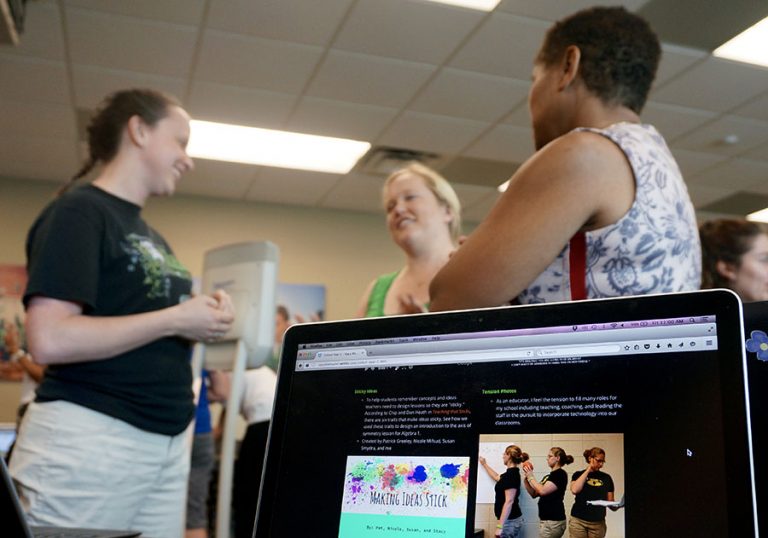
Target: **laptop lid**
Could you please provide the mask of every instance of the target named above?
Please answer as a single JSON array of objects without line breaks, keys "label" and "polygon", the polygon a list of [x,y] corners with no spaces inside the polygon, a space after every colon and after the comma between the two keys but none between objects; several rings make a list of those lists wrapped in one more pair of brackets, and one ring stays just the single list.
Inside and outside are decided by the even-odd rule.
[{"label": "laptop lid", "polygon": [[32,538],[32,534],[26,522],[10,475],[7,468],[4,458],[0,458],[0,525],[9,536],[13,536],[27,538]]},{"label": "laptop lid", "polygon": [[[562,446],[576,461],[565,469],[569,475],[586,467],[582,451],[597,445],[606,451],[605,471],[612,476],[615,500],[625,497],[625,507],[605,517],[612,536],[757,536],[740,302],[730,291],[714,291],[345,321],[293,326],[286,334],[254,537],[289,536],[311,527],[312,536],[342,538],[438,536],[445,538],[472,536],[476,528],[494,531],[492,480],[477,466],[480,454],[498,471],[504,471],[500,453],[507,444],[517,444],[530,455],[540,479],[547,469],[545,457],[552,446]],[[523,513],[535,536],[538,515],[534,499],[520,491]],[[573,504],[573,494],[565,492],[566,510]]]},{"label": "laptop lid", "polygon": [[[746,351],[750,406],[753,452],[757,452],[756,447],[768,447],[768,423],[765,419],[768,415],[768,397],[765,392],[768,385],[768,301],[744,303],[744,322],[747,353]],[[768,483],[764,480],[756,482],[756,497],[758,506],[765,506],[768,501]],[[755,458],[755,476],[762,477],[768,476],[768,462],[763,458]],[[768,529],[768,510],[758,511],[758,521],[761,529]]]}]

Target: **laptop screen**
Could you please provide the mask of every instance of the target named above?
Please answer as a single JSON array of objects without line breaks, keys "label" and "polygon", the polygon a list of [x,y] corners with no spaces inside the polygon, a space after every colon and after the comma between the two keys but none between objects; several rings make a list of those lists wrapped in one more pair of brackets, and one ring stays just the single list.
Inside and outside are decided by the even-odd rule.
[{"label": "laptop screen", "polygon": [[[529,455],[537,480],[548,474],[547,456],[552,447],[562,447],[575,461],[564,468],[570,478],[587,467],[584,451],[601,448],[605,487],[622,506],[612,511],[599,504],[589,504],[589,516],[604,517],[611,536],[753,536],[755,532],[739,302],[725,291],[703,293],[435,314],[297,326],[287,333],[255,536],[289,535],[302,525],[310,525],[313,536],[352,538],[380,537],[471,536],[480,529],[490,536],[496,528],[494,478],[479,463],[481,457],[497,473],[505,472],[504,449],[513,443]],[[537,536],[539,516],[535,499],[520,487],[518,500],[529,536]],[[570,515],[575,496],[566,489],[563,504]]]}]

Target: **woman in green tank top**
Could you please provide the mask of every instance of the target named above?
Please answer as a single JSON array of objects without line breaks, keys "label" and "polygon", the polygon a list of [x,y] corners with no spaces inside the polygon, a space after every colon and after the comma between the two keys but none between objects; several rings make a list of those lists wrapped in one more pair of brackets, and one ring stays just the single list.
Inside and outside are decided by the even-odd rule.
[{"label": "woman in green tank top", "polygon": [[398,271],[382,275],[371,282],[363,295],[357,317],[368,317],[414,313],[425,311],[429,302],[429,284],[436,273],[446,262],[456,246],[460,231],[460,204],[456,194],[448,182],[436,172],[419,163],[413,163],[391,174],[384,183],[383,196],[387,227],[394,242],[402,249],[406,256],[406,265]]}]

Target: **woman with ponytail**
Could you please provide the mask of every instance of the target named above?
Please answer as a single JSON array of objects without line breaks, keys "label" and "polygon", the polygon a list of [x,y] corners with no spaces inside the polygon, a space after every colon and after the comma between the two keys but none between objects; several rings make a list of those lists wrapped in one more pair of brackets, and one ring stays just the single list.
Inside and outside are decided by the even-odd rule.
[{"label": "woman with ponytail", "polygon": [[79,189],[65,189],[38,217],[27,236],[28,282],[24,297],[29,345],[35,360],[49,367],[23,420],[10,467],[29,519],[34,525],[134,529],[150,536],[176,538],[182,536],[189,461],[185,432],[194,414],[190,352],[192,341],[217,339],[227,331],[233,321],[232,304],[226,293],[191,298],[191,278],[162,237],[140,217],[148,197],[172,194],[180,177],[194,166],[186,151],[191,119],[175,99],[153,90],[125,90],[109,95],[88,126],[89,159],[72,181],[98,167],[95,181]]},{"label": "woman with ponytail", "polygon": [[550,473],[544,476],[540,482],[536,480],[533,471],[533,466],[530,461],[523,463],[523,469],[525,476],[524,485],[529,494],[534,498],[538,497],[539,518],[540,522],[539,533],[539,538],[560,538],[564,535],[566,528],[566,519],[564,501],[564,497],[568,481],[568,475],[561,467],[571,463],[575,460],[560,447],[552,447],[547,456],[547,464],[550,469]]},{"label": "woman with ponytail", "polygon": [[519,465],[529,459],[528,453],[523,452],[517,445],[508,445],[502,455],[502,461],[506,468],[505,473],[499,474],[489,466],[485,458],[481,456],[478,460],[491,478],[496,482],[495,491],[494,513],[498,521],[495,536],[503,538],[521,538],[523,531],[523,518],[519,503],[521,481]]},{"label": "woman with ponytail", "polygon": [[601,447],[594,447],[584,451],[583,455],[588,465],[585,470],[574,472],[570,488],[575,497],[575,501],[571,511],[571,517],[569,523],[569,538],[604,538],[607,532],[605,507],[593,504],[589,501],[614,501],[614,484],[611,476],[601,470],[606,462],[606,453]]}]

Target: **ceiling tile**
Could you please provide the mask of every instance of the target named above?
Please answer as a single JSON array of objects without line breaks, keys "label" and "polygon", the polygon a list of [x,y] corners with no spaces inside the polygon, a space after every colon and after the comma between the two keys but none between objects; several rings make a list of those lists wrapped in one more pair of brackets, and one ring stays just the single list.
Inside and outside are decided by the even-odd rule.
[{"label": "ceiling tile", "polygon": [[491,15],[480,28],[458,52],[450,62],[450,66],[462,69],[526,80],[530,79],[534,59],[538,51],[549,23],[496,12]]},{"label": "ceiling tile", "polygon": [[520,127],[531,128],[532,123],[531,120],[527,99],[519,104],[508,116],[502,119],[503,123],[514,125]]},{"label": "ceiling tile", "polygon": [[509,162],[522,163],[534,154],[535,150],[533,140],[532,129],[503,124],[495,127],[489,132],[484,135],[463,153],[468,156]]},{"label": "ceiling tile", "polygon": [[697,62],[701,61],[709,55],[706,51],[662,43],[662,54],[654,82],[654,87],[660,87],[673,78],[677,76],[685,70]]},{"label": "ceiling tile", "polygon": [[688,191],[695,208],[704,206],[727,197],[734,193],[734,190],[729,188],[715,187],[705,185],[693,184],[688,184]]},{"label": "ceiling tile", "polygon": [[314,78],[307,91],[307,95],[372,105],[400,108],[407,103],[435,70],[434,66],[340,51],[331,51]]},{"label": "ceiling tile", "polygon": [[661,103],[648,102],[645,107],[642,114],[641,119],[644,123],[648,123],[655,126],[668,142],[672,141],[678,136],[691,130],[703,124],[717,116],[716,113],[707,111],[689,108],[676,105],[669,105]]},{"label": "ceiling tile", "polygon": [[[0,98],[12,100],[38,101],[60,103],[70,103],[70,97],[68,89],[66,68],[64,63],[21,56],[0,54],[0,78],[4,81],[0,85]],[[12,85],[7,81],[13,81]]]},{"label": "ceiling tile", "polygon": [[682,149],[675,147],[670,147],[671,150],[686,182],[690,183],[692,178],[699,173],[727,159],[726,156],[709,153],[696,152]]},{"label": "ceiling tile", "polygon": [[[768,123],[755,120],[750,120],[733,116],[725,116],[698,129],[694,132],[673,141],[676,147],[697,151],[703,151],[728,156],[737,155],[762,144],[768,142]],[[730,144],[725,141],[725,136],[737,136],[738,142]]]},{"label": "ceiling tile", "polygon": [[490,195],[494,195],[498,192],[495,187],[488,187],[458,183],[454,183],[451,184],[459,198],[463,210],[468,207],[471,207]]},{"label": "ceiling tile", "polygon": [[194,170],[185,174],[179,183],[177,192],[181,194],[188,194],[210,196],[232,199],[243,199],[258,172],[259,167],[244,164],[202,159],[194,159],[195,166]]},{"label": "ceiling tile", "polygon": [[456,116],[483,121],[495,121],[518,105],[527,97],[529,83],[513,79],[447,68],[440,71],[437,77],[431,81],[410,106],[411,110],[449,116]]},{"label": "ceiling tile", "polygon": [[463,209],[463,219],[465,223],[478,223],[485,219],[485,218],[496,203],[501,194],[497,192],[490,193],[485,197],[471,205]]},{"label": "ceiling tile", "polygon": [[203,11],[205,0],[132,0],[128,1],[122,0],[64,0],[67,5],[110,13],[163,21],[174,23],[190,25],[196,25],[200,23]]},{"label": "ceiling tile", "polygon": [[455,153],[466,146],[488,127],[488,124],[466,120],[459,120],[447,117],[411,112],[405,112],[377,141],[377,145],[388,145],[393,147],[410,148],[422,151],[441,153]]},{"label": "ceiling tile", "polygon": [[764,144],[753,149],[745,153],[743,157],[752,159],[753,160],[757,160],[768,161],[768,144]]},{"label": "ceiling tile", "polygon": [[12,101],[0,99],[0,132],[5,136],[60,137],[71,138],[77,136],[77,130],[74,111],[71,106],[53,103],[30,102],[26,100]]},{"label": "ceiling tile", "polygon": [[353,0],[211,0],[208,18],[208,28],[272,39],[315,45],[326,46],[337,29]]},{"label": "ceiling tile", "polygon": [[415,2],[411,0],[358,0],[333,44],[333,48],[432,64],[441,64],[457,47],[482,18],[483,14],[479,11],[463,9],[431,2]]},{"label": "ceiling tile", "polygon": [[744,105],[734,110],[732,113],[740,117],[768,121],[768,92]]},{"label": "ceiling tile", "polygon": [[68,8],[67,13],[67,32],[69,49],[73,63],[155,74],[172,77],[183,77],[189,73],[197,34],[196,27],[180,25],[164,22],[73,8]]},{"label": "ceiling tile", "polygon": [[511,177],[518,168],[518,164],[509,162],[467,157],[458,157],[452,159],[444,166],[439,167],[440,173],[453,183],[487,187],[495,189],[502,183]]},{"label": "ceiling tile", "polygon": [[253,182],[246,195],[246,200],[283,204],[315,206],[321,199],[333,186],[339,178],[339,175],[280,168],[264,167]]},{"label": "ceiling tile", "polygon": [[398,113],[398,109],[348,103],[320,98],[305,97],[300,102],[293,114],[287,128],[294,131],[306,133],[355,139],[368,141],[376,139],[381,132],[395,117]]},{"label": "ceiling tile", "polygon": [[196,78],[214,83],[277,91],[281,91],[297,95],[301,92],[323,53],[322,48],[299,44],[227,34],[217,31],[206,31],[195,73]]},{"label": "ceiling tile", "polygon": [[380,214],[382,219],[382,226],[385,226],[385,219],[382,204],[382,190],[384,178],[357,173],[351,173],[340,178],[320,202],[319,206],[326,208],[359,211]]},{"label": "ceiling tile", "polygon": [[192,88],[188,105],[188,111],[196,119],[271,129],[279,129],[283,128],[295,101],[296,97],[287,94],[249,89],[205,82],[195,82]]},{"label": "ceiling tile", "polygon": [[676,104],[699,109],[723,112],[741,104],[765,90],[768,85],[768,70],[756,69],[747,65],[711,57],[709,57],[659,89],[651,92],[651,99],[665,103]]},{"label": "ceiling tile", "polygon": [[74,65],[72,69],[73,84],[76,106],[84,108],[94,108],[100,104],[104,97],[115,91],[133,87],[144,87],[151,88],[168,93],[179,99],[183,99],[185,84],[183,79],[167,77],[151,74],[117,70],[91,66]]},{"label": "ceiling tile", "polygon": [[64,47],[64,41],[62,31],[61,13],[58,5],[50,0],[27,3],[24,24],[24,30],[20,37],[20,44],[14,48],[2,47],[4,52],[61,61],[65,60]]},{"label": "ceiling tile", "polygon": [[[566,3],[561,0],[502,0],[497,9],[501,11],[552,21],[556,21],[580,10],[591,7],[595,4],[594,0],[569,0]],[[611,5],[622,5],[630,10],[636,10],[648,1],[646,0],[622,0],[611,2]]]},{"label": "ceiling tile", "polygon": [[768,180],[768,163],[738,158],[727,161],[709,169],[702,173],[695,176],[690,183],[694,185],[701,185],[739,190],[748,190],[761,184],[765,184]]}]

